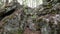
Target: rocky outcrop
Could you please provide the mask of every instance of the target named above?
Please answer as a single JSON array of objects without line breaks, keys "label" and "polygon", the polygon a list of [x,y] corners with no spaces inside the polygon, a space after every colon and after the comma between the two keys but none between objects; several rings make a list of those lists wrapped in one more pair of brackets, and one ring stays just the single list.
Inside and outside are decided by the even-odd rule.
[{"label": "rocky outcrop", "polygon": [[[60,8],[60,3],[55,3],[57,4],[51,3],[46,3],[48,4],[44,4],[40,5],[37,7],[33,9],[29,7],[26,7],[22,5],[16,4],[18,5],[13,5],[13,3],[11,8],[11,6],[7,7],[7,9],[3,11],[6,11],[1,13],[2,15],[0,17],[1,21],[0,19],[0,25],[1,23],[0,28],[0,33],[3,34],[60,34],[60,10],[59,6]],[[2,19],[2,17],[3,17],[3,18]]]}]

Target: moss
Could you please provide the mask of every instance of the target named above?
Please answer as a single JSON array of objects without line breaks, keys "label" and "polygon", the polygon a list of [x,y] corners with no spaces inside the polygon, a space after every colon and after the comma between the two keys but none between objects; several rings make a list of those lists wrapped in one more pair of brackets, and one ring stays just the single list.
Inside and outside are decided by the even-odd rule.
[{"label": "moss", "polygon": [[14,18],[14,15],[11,15],[7,18],[11,19]]},{"label": "moss", "polygon": [[48,3],[47,5],[43,5],[43,7],[46,7],[48,9],[52,8],[52,6],[53,8],[52,3]]},{"label": "moss", "polygon": [[21,29],[19,29],[18,32],[18,34],[23,34],[23,30]]},{"label": "moss", "polygon": [[59,12],[55,10],[51,10],[52,11],[49,13],[53,14],[57,14]]},{"label": "moss", "polygon": [[34,15],[32,16],[30,17],[32,18],[36,18],[38,16]]}]

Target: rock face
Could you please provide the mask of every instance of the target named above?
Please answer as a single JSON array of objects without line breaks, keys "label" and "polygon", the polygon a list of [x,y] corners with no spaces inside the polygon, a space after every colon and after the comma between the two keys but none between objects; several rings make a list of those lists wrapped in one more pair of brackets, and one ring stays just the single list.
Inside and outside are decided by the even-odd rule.
[{"label": "rock face", "polygon": [[[37,7],[33,9],[33,8],[22,6],[24,5],[20,5],[16,3],[16,6],[15,3],[11,4],[12,6],[6,7],[8,8],[3,11],[5,12],[0,13],[3,15],[0,15],[0,19],[1,19],[0,22],[0,34],[60,34],[60,10],[59,6],[60,8],[60,3],[55,3],[57,4],[51,3],[46,2],[48,3],[46,4],[39,5],[38,7]],[[7,10],[10,9],[12,10]],[[12,8],[13,7],[13,10]],[[15,7],[15,8],[14,9],[14,7]],[[9,15],[8,16],[8,14],[9,14]],[[1,18],[1,17],[2,17],[3,18]]]}]

